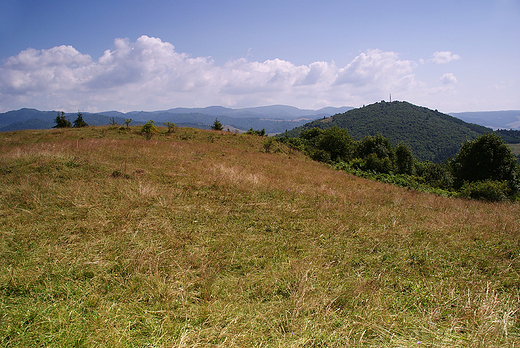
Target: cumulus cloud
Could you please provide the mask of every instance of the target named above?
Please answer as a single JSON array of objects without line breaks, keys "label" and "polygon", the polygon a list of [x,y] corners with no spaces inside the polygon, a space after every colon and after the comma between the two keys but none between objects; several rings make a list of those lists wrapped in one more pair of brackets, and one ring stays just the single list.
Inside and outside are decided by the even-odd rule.
[{"label": "cumulus cloud", "polygon": [[445,73],[441,78],[441,82],[446,85],[449,85],[457,83],[457,79],[454,75],[453,73]]},{"label": "cumulus cloud", "polygon": [[[331,105],[356,105],[376,100],[390,92],[406,91],[418,86],[413,71],[419,65],[412,61],[400,59],[397,53],[378,50],[368,50],[360,54],[344,67],[338,67],[333,63],[320,61],[298,66],[282,59],[272,59],[262,62],[250,61],[246,58],[231,60],[222,66],[217,66],[210,57],[192,57],[188,54],[176,52],[172,44],[153,37],[141,36],[134,43],[127,39],[115,39],[113,47],[105,51],[97,61],[69,46],[60,46],[45,50],[28,49],[6,60],[0,67],[0,103],[9,109],[28,106],[44,109],[54,109],[96,111],[111,109],[126,110],[154,110],[179,106],[197,106],[220,105],[234,107],[276,104],[286,104],[309,108]],[[443,82],[456,80],[453,75],[443,76]],[[459,56],[449,54],[449,60]],[[448,56],[441,52],[440,57]]]},{"label": "cumulus cloud", "polygon": [[461,58],[460,56],[456,54],[452,54],[452,52],[448,51],[436,51],[432,56],[431,61],[436,64],[445,64],[455,60],[459,60]]},{"label": "cumulus cloud", "polygon": [[84,78],[84,74],[83,67],[90,65],[92,61],[90,56],[79,53],[77,50],[70,46],[60,46],[45,50],[40,51],[33,49],[28,49],[21,52],[16,56],[8,58],[0,70],[0,93],[11,94],[24,94],[33,91],[45,93],[63,88],[69,88],[75,85]]},{"label": "cumulus cloud", "polygon": [[397,81],[404,75],[411,73],[416,66],[415,62],[404,60],[399,60],[398,55],[394,52],[384,52],[380,50],[370,50],[359,55],[350,63],[345,67],[338,70],[338,74],[335,85],[350,84],[354,86],[361,87],[368,85],[377,85],[381,84],[386,85],[391,84]]},{"label": "cumulus cloud", "polygon": [[291,63],[280,59],[268,60],[264,62],[250,62],[243,58],[226,63],[221,71],[221,92],[228,94],[246,94],[260,92],[278,92],[286,90],[289,86],[293,85],[298,78],[308,70],[302,66],[298,67]]},{"label": "cumulus cloud", "polygon": [[336,67],[326,62],[312,62],[308,67],[304,67],[304,74],[299,76],[295,83],[296,86],[314,85],[320,82],[330,81],[335,73]]}]

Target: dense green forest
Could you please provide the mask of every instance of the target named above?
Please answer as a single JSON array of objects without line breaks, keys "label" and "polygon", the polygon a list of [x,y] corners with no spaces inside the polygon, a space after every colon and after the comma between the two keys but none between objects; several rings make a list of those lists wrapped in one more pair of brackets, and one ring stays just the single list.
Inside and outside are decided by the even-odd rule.
[{"label": "dense green forest", "polygon": [[434,110],[399,101],[387,102],[382,101],[327,118],[316,120],[287,132],[279,136],[298,137],[302,131],[317,128],[324,130],[335,126],[346,130],[356,140],[360,140],[367,136],[375,136],[380,134],[389,139],[394,146],[402,142],[408,145],[416,158],[422,161],[430,161],[436,163],[441,163],[450,158],[454,157],[462,146],[468,140],[472,140],[483,134],[492,130],[482,126],[467,123],[461,120]]},{"label": "dense green forest", "polygon": [[519,199],[520,185],[520,166],[511,149],[497,133],[487,132],[475,139],[466,141],[456,155],[443,163],[434,163],[430,161],[421,161],[415,158],[409,146],[402,141],[395,147],[390,140],[381,134],[374,136],[367,135],[361,140],[355,140],[346,129],[334,126],[325,130],[316,127],[301,131],[299,138],[282,137],[278,140],[305,152],[314,160],[331,164],[337,169],[346,171],[355,175],[386,182],[401,186],[445,195],[496,201]]},{"label": "dense green forest", "polygon": [[498,135],[502,137],[502,138],[506,143],[513,144],[519,144],[520,142],[520,130],[514,130],[510,129],[510,130],[503,129],[499,129],[494,132],[498,134]]}]

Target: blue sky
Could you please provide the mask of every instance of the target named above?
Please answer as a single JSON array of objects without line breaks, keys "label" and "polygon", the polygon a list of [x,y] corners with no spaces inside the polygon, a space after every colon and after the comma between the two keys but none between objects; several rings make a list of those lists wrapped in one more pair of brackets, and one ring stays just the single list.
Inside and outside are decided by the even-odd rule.
[{"label": "blue sky", "polygon": [[314,109],[326,106],[361,106],[385,99],[402,100],[446,112],[520,109],[520,0],[460,1],[281,1],[210,1],[202,0],[96,1],[35,1],[3,0],[0,4],[0,112],[29,106],[43,110],[86,111],[120,110],[159,110],[177,107],[198,107],[221,105],[234,108],[278,104]]}]

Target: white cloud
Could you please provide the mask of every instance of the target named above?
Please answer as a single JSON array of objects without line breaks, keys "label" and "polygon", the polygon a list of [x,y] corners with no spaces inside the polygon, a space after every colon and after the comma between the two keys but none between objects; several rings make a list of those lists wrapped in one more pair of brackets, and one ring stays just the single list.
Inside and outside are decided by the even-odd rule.
[{"label": "white cloud", "polygon": [[[45,110],[56,109],[68,111],[134,110],[155,110],[181,106],[192,107],[214,105],[237,107],[276,104],[286,104],[306,108],[316,108],[328,105],[360,105],[380,100],[390,93],[405,99],[425,89],[425,84],[415,79],[414,71],[418,66],[416,62],[400,59],[397,53],[378,50],[368,50],[361,53],[344,67],[337,67],[334,62],[317,61],[310,64],[297,66],[291,62],[279,59],[272,59],[262,62],[250,61],[246,58],[231,60],[222,66],[217,66],[210,57],[192,57],[185,53],[176,52],[174,46],[157,38],[142,36],[134,42],[124,39],[114,39],[114,46],[95,61],[88,55],[82,54],[70,46],[60,46],[45,50],[28,49],[8,59],[0,67],[0,105],[6,110],[22,107],[34,107]],[[446,74],[442,80],[446,83],[454,83],[457,79],[451,74]],[[437,52],[437,56],[452,60],[459,56]]]},{"label": "white cloud", "polygon": [[303,75],[298,77],[297,81],[295,83],[296,86],[314,85],[320,82],[330,81],[335,73],[336,67],[326,62],[314,62],[304,69],[307,72]]},{"label": "white cloud", "polygon": [[385,86],[393,84],[400,79],[403,75],[411,73],[417,64],[411,61],[403,60],[399,60],[398,55],[394,52],[384,52],[380,50],[368,50],[367,53],[362,53],[344,68],[338,69],[338,76],[335,82],[336,85],[349,84],[358,87],[362,87],[368,85],[378,85]]},{"label": "white cloud", "polygon": [[296,82],[299,77],[307,72],[308,68],[302,66],[298,67],[291,63],[280,59],[268,60],[264,62],[250,62],[243,58],[237,60],[231,61],[225,64],[223,69],[220,69],[221,87],[221,91],[226,94],[236,95],[263,92],[279,92],[284,91]]},{"label": "white cloud", "polygon": [[91,56],[81,54],[71,46],[61,46],[39,51],[31,48],[21,52],[16,56],[8,58],[4,65],[0,69],[0,93],[4,94],[25,94],[31,92],[35,92],[44,93],[61,89],[74,87],[78,81],[82,79],[84,74],[83,67],[92,63]]},{"label": "white cloud", "polygon": [[461,58],[460,56],[456,54],[452,54],[452,52],[448,51],[436,51],[432,56],[431,61],[436,64],[443,64],[448,63],[455,60],[459,60]]},{"label": "white cloud", "polygon": [[454,75],[453,73],[445,73],[441,78],[442,83],[446,85],[449,85],[457,83],[457,79]]}]

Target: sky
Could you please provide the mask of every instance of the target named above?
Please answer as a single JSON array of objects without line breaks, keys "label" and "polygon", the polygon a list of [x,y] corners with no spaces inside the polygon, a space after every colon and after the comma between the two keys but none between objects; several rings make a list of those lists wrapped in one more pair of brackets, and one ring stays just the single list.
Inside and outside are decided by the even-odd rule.
[{"label": "sky", "polygon": [[0,5],[0,112],[25,108],[78,112],[164,110],[177,107],[203,107],[215,105],[236,108],[284,104],[304,109],[346,106],[358,107],[383,100],[401,100],[445,112],[520,110],[520,0],[440,0],[434,1],[410,0],[366,1],[332,0],[249,0],[149,0],[145,1],[129,0],[1,0]]}]

